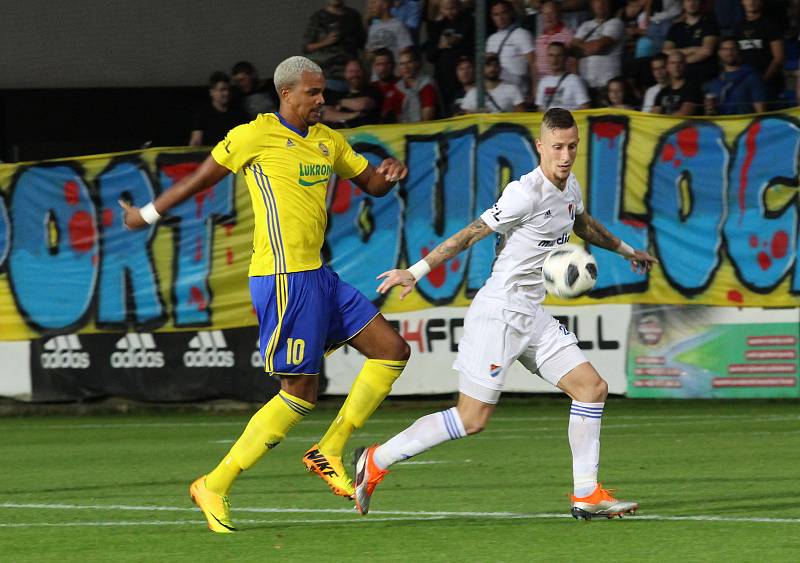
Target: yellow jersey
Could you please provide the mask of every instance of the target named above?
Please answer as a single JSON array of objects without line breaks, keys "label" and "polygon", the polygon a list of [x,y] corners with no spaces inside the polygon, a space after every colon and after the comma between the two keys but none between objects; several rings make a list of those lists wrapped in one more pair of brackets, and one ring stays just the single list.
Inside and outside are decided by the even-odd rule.
[{"label": "yellow jersey", "polygon": [[328,183],[333,172],[345,179],[355,177],[367,167],[367,159],[354,151],[340,133],[322,124],[312,125],[304,134],[285,122],[277,113],[260,114],[252,122],[235,127],[216,145],[211,154],[215,161],[235,173],[243,170],[251,198],[255,219],[253,250],[249,272],[250,277],[311,270],[321,267],[321,253],[327,221],[326,194]]}]

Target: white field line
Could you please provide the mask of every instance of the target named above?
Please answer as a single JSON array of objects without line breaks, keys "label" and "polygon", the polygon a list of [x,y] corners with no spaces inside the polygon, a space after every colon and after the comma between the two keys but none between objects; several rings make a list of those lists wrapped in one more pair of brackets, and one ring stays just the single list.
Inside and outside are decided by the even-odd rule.
[{"label": "white field line", "polygon": [[[13,426],[16,429],[121,429],[154,428],[164,427],[169,428],[242,426],[246,421],[247,415],[243,414],[241,420],[220,422],[182,422],[126,423],[110,423],[106,424],[98,423],[36,425]],[[749,421],[773,421],[800,420],[800,415],[772,415],[754,416],[748,413],[729,415],[670,415],[664,412],[650,415],[615,415],[611,412],[606,414],[607,419],[614,420],[648,420],[655,419],[662,420],[664,424],[673,423],[677,420],[696,421],[702,421],[706,420],[710,423],[720,420],[731,419],[745,419]],[[519,422],[531,422],[564,421],[568,419],[568,410],[565,406],[564,415],[535,417],[508,417],[500,416],[491,418],[493,423]],[[381,419],[370,421],[370,425],[404,423],[410,423],[415,420],[410,416],[406,418]],[[302,425],[328,425],[331,421],[325,419],[304,421]]]},{"label": "white field line", "polygon": [[[417,520],[473,518],[514,519],[540,519],[571,518],[567,513],[542,513],[425,511],[372,511],[370,517],[360,517],[351,509],[326,509],[237,507],[234,512],[241,513],[278,514],[337,514],[353,516],[353,518],[337,519],[306,519],[265,521],[236,519],[238,522],[259,523],[364,523],[393,520]],[[30,503],[13,503],[0,503],[0,508],[19,510],[29,509],[76,510],[103,510],[147,512],[196,512],[195,508],[164,506],[108,505],[85,505]],[[800,524],[800,518],[745,517],[708,515],[687,515],[683,516],[648,514],[627,517],[639,520],[764,523],[777,523]],[[138,522],[118,521],[107,521],[78,523],[72,522],[58,523],[0,524],[0,527],[97,525],[102,526],[154,525],[153,521]],[[161,521],[162,525],[177,524],[193,524],[201,521],[167,521]]]}]

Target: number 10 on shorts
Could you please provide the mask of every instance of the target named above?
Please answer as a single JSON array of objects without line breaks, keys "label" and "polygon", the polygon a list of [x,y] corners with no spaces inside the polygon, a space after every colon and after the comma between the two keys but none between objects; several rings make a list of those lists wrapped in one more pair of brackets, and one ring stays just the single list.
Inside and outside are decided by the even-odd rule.
[{"label": "number 10 on shorts", "polygon": [[287,364],[296,365],[300,365],[302,362],[304,357],[305,343],[303,339],[287,338],[287,351],[286,360]]}]

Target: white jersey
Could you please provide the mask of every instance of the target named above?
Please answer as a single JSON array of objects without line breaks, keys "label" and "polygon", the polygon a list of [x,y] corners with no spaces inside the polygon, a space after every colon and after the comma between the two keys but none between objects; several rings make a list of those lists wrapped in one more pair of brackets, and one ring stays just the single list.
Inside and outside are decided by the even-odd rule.
[{"label": "white jersey", "polygon": [[504,236],[504,243],[495,260],[490,277],[480,292],[486,296],[504,299],[517,308],[532,313],[544,299],[545,293],[541,270],[547,254],[554,248],[568,242],[576,215],[584,212],[580,184],[571,172],[563,192],[545,177],[539,166],[531,172],[508,184],[495,204],[481,215],[481,219],[496,232]]}]

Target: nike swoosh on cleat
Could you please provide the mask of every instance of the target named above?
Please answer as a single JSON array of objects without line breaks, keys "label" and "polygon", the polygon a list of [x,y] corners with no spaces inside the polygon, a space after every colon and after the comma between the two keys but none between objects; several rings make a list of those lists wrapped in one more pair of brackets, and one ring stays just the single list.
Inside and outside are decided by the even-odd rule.
[{"label": "nike swoosh on cleat", "polygon": [[214,519],[216,521],[222,526],[227,529],[232,531],[236,531],[237,530],[233,527],[229,526],[219,520],[214,514],[209,512]]}]

